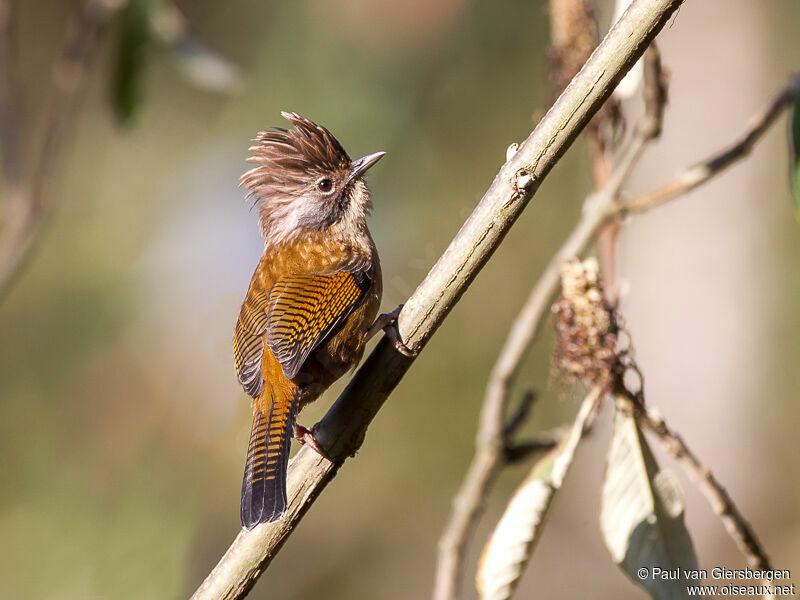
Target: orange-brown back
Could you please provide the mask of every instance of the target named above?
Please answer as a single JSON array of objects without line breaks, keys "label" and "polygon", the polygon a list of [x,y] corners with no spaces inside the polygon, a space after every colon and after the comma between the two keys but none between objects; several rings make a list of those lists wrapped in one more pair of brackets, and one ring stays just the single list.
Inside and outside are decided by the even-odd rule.
[{"label": "orange-brown back", "polygon": [[234,344],[237,371],[243,386],[253,399],[254,418],[242,492],[242,523],[247,527],[280,517],[286,506],[285,480],[289,449],[289,436],[297,413],[306,403],[315,399],[329,386],[359,361],[363,353],[366,332],[377,314],[382,290],[380,265],[373,245],[369,254],[320,234],[277,248],[267,248],[253,276],[237,325]]}]

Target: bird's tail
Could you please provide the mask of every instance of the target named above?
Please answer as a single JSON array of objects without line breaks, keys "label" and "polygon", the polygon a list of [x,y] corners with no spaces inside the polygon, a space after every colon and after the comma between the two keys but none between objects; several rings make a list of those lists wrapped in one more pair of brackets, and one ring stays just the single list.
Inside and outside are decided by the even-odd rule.
[{"label": "bird's tail", "polygon": [[[286,482],[291,432],[295,414],[295,400],[293,395],[276,390],[270,390],[265,386],[261,397],[255,401],[254,418],[250,438],[242,487],[241,506],[241,523],[245,529],[250,530],[260,523],[277,521],[284,513],[287,506]],[[272,396],[265,398],[266,393]]]}]

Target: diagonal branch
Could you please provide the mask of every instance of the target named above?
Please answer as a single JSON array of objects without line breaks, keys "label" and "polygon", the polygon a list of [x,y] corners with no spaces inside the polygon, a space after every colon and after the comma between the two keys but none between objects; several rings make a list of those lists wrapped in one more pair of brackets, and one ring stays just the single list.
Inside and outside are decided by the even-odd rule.
[{"label": "diagonal branch", "polygon": [[[583,254],[593,242],[604,225],[632,208],[630,202],[620,203],[619,194],[633,167],[640,157],[647,141],[659,133],[663,108],[663,93],[652,79],[650,93],[655,97],[644,121],[603,189],[589,197],[580,220],[565,242],[548,264],[511,327],[509,335],[494,367],[485,393],[476,442],[477,450],[454,501],[450,519],[440,540],[434,599],[441,600],[457,597],[467,545],[475,529],[495,480],[506,461],[502,451],[502,433],[509,395],[519,369],[539,331],[540,325],[559,287],[561,264]],[[765,109],[752,118],[747,133],[731,149],[740,149],[738,153],[729,149],[721,152],[715,157],[729,157],[726,167],[747,154],[740,148],[751,148],[782,111],[788,107],[799,85],[796,77],[785,89],[781,90]],[[670,191],[670,196],[660,196],[661,202],[642,202],[636,210],[643,212],[680,196],[714,176],[721,173],[723,169],[716,169],[690,188]],[[646,65],[646,71],[652,68],[656,74],[661,68]]]},{"label": "diagonal branch", "polygon": [[[639,425],[646,429],[658,439],[663,449],[683,466],[699,490],[705,497],[751,568],[757,571],[771,571],[773,567],[769,558],[751,526],[740,511],[729,493],[712,472],[688,447],[681,436],[668,426],[659,412],[645,406],[641,371],[629,352],[620,362],[620,368],[616,371],[610,394],[614,399],[618,409],[631,413]],[[627,384],[625,377],[626,372],[632,372],[638,380],[638,390],[632,391]],[[772,594],[768,591],[764,597],[773,598]],[[762,584],[768,584],[769,580],[762,580]]]},{"label": "diagonal branch", "polygon": [[743,136],[729,147],[693,166],[687,168],[672,180],[652,191],[641,196],[624,201],[627,212],[637,213],[646,211],[687,193],[720,173],[739,160],[747,156],[758,141],[785,109],[791,106],[795,96],[800,92],[800,75],[794,75],[788,85],[760,112],[752,117]]},{"label": "diagonal branch", "polygon": [[568,260],[583,253],[607,218],[607,213],[602,210],[585,211],[580,221],[567,240],[547,266],[511,327],[506,341],[491,373],[485,394],[476,439],[476,452],[453,503],[450,519],[439,541],[438,561],[433,599],[447,600],[458,596],[467,544],[476,527],[496,478],[506,463],[503,439],[504,421],[511,390],[521,365],[539,331],[541,323],[559,286],[561,265]]},{"label": "diagonal branch", "polygon": [[590,430],[606,388],[601,384],[592,387],[586,394],[567,434],[551,453],[536,464],[514,494],[483,549],[476,577],[476,584],[482,599],[508,599],[513,595],[540,538],[546,518],[556,494],[561,488],[574,459],[577,448]]},{"label": "diagonal branch", "polygon": [[662,416],[651,409],[647,409],[634,399],[624,394],[616,399],[632,411],[637,421],[660,441],[663,449],[682,464],[701,492],[706,498],[745,558],[749,567],[755,570],[772,570],[771,562],[750,525],[741,513],[725,487],[719,482],[709,468],[705,466],[687,446],[681,437],[667,426]]},{"label": "diagonal branch", "polygon": [[519,369],[540,329],[541,323],[559,287],[561,268],[565,262],[584,253],[588,247],[597,237],[601,229],[619,213],[617,199],[634,166],[641,156],[647,141],[653,137],[653,126],[641,128],[623,153],[615,170],[605,178],[604,187],[587,199],[581,218],[569,237],[548,264],[511,327],[509,334],[490,376],[484,398],[476,441],[476,452],[454,501],[450,519],[440,539],[436,577],[433,598],[437,600],[447,600],[458,597],[468,542],[476,527],[496,478],[508,461],[503,442],[504,420],[510,393]]},{"label": "diagonal branch", "polygon": [[[609,156],[617,145],[613,139],[604,139],[603,131],[613,131],[611,124],[603,128],[597,128],[592,133],[589,146],[596,189],[609,190],[614,196],[611,200],[617,201],[620,192],[649,144],[660,136],[667,99],[667,75],[662,67],[659,49],[654,41],[648,49],[643,58],[644,83],[642,89],[645,111],[633,131],[627,146],[622,149],[618,161],[613,161]],[[609,219],[596,237],[597,254],[601,266],[605,284],[604,293],[609,304],[616,305],[619,301],[620,286],[617,268],[617,243],[622,224],[616,219]]]},{"label": "diagonal branch", "polygon": [[[647,46],[681,4],[683,0],[635,0],[514,156],[504,164],[479,204],[441,257],[405,305],[398,323],[402,339],[413,350],[421,350],[492,254],[539,187],[541,182]],[[277,523],[263,524],[248,532],[243,530],[192,598],[196,600],[243,597],[250,589],[341,464],[360,447],[369,423],[410,366],[413,361],[401,355],[384,339],[379,344],[320,423],[318,440],[334,460],[330,461],[303,447],[294,458],[288,472],[289,507],[286,517]]]}]

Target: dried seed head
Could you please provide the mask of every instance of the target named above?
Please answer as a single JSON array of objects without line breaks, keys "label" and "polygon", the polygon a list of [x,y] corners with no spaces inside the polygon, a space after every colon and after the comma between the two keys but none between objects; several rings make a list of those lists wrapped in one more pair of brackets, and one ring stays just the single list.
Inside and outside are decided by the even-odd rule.
[{"label": "dried seed head", "polygon": [[562,295],[553,306],[556,330],[555,364],[568,380],[579,381],[588,384],[595,384],[605,380],[617,361],[616,351],[617,328],[614,316],[604,299],[597,261],[592,258],[582,262],[577,260],[566,262],[562,268]]}]

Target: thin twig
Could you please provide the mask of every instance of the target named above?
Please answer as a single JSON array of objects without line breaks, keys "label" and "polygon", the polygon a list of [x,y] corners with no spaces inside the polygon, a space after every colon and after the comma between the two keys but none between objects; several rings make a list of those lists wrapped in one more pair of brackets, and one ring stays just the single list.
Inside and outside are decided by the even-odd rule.
[{"label": "thin twig", "polygon": [[618,213],[616,200],[634,164],[640,157],[644,147],[643,137],[637,136],[620,160],[617,170],[608,177],[604,188],[587,198],[581,219],[564,244],[548,264],[511,327],[509,334],[491,373],[483,401],[476,443],[476,452],[453,503],[450,518],[439,541],[438,560],[433,600],[448,600],[458,597],[467,547],[497,476],[506,463],[503,430],[509,395],[519,369],[539,330],[540,325],[559,287],[561,267],[565,262],[583,253],[596,237],[600,229]]},{"label": "thin twig", "polygon": [[[467,545],[476,527],[487,497],[503,464],[498,433],[502,428],[509,394],[519,368],[538,333],[540,325],[558,289],[561,265],[569,259],[582,255],[593,241],[604,224],[629,210],[627,201],[624,205],[619,201],[619,194],[633,167],[638,161],[648,142],[660,131],[665,96],[659,94],[658,106],[653,108],[651,113],[662,116],[638,128],[639,134],[633,137],[613,173],[609,176],[606,188],[588,198],[580,220],[565,242],[548,264],[511,327],[509,335],[492,372],[484,398],[476,444],[477,450],[454,501],[450,519],[440,540],[434,600],[448,600],[457,597]],[[788,105],[798,85],[794,79],[792,84],[778,95],[768,108],[751,121],[765,128],[772,124],[780,111]],[[664,203],[686,193],[687,189],[664,198]],[[661,202],[641,206],[642,212],[656,206]],[[697,185],[720,173],[721,169],[715,171]],[[746,136],[754,144],[759,137]],[[742,159],[745,155],[740,153],[733,160]]]},{"label": "thin twig", "polygon": [[[632,131],[631,138],[618,159],[616,165],[612,165],[609,155],[613,154],[614,140],[603,140],[604,132],[614,131],[610,124],[596,128],[593,132],[595,140],[589,146],[596,189],[608,188],[618,195],[612,198],[616,201],[619,194],[650,143],[660,136],[662,129],[667,96],[666,79],[662,66],[658,49],[654,41],[644,55],[644,83],[642,93],[645,106],[645,113]],[[618,219],[609,219],[598,234],[596,242],[598,256],[605,282],[604,292],[606,299],[611,306],[616,306],[619,301],[620,285],[617,264],[617,245],[621,225]]]},{"label": "thin twig", "polygon": [[662,65],[660,53],[655,43],[648,48],[644,58],[644,78],[643,95],[645,106],[645,114],[639,125],[640,132],[648,139],[655,139],[660,137],[663,127],[664,114],[668,98],[668,74]]},{"label": "thin twig", "polygon": [[748,155],[757,142],[784,110],[791,106],[795,97],[800,89],[800,75],[794,75],[789,84],[773,99],[769,105],[750,120],[742,137],[729,147],[701,162],[684,170],[677,177],[658,188],[641,196],[625,201],[625,211],[633,213],[643,212],[687,193],[717,175],[732,164]]},{"label": "thin twig", "polygon": [[637,422],[653,434],[660,442],[664,450],[682,464],[699,489],[704,495],[745,558],[749,567],[755,570],[772,570],[771,563],[759,540],[725,488],[716,478],[709,468],[705,466],[687,446],[681,437],[667,426],[662,416],[651,409],[647,409],[628,394],[617,394],[617,403],[632,411]]},{"label": "thin twig", "polygon": [[[634,0],[626,12],[517,152],[502,167],[479,204],[425,279],[405,304],[397,322],[401,338],[413,351],[421,350],[493,253],[549,172],[610,94],[615,86],[681,4],[683,0]],[[384,339],[379,344],[320,423],[317,439],[333,460],[323,458],[307,448],[302,448],[290,463],[288,475],[289,508],[283,520],[241,532],[220,561],[192,597],[196,600],[241,598],[248,592],[341,464],[360,447],[370,422],[413,361],[399,353]]]},{"label": "thin twig", "polygon": [[[771,569],[770,561],[752,529],[735,504],[725,488],[688,448],[682,438],[668,427],[662,417],[654,411],[647,409],[640,400],[642,394],[635,396],[625,390],[624,382],[620,382],[618,387],[625,391],[617,395],[617,401],[632,410],[637,422],[656,436],[664,449],[684,466],[700,490],[705,496],[740,550],[751,568],[762,570]],[[800,77],[793,76],[789,85],[778,94],[767,107],[750,120],[744,135],[734,144],[700,164],[686,170],[673,181],[642,197],[623,203],[623,210],[633,212],[643,212],[684,194],[718,174],[736,161],[745,157],[782,111],[792,104],[794,97],[800,88]],[[662,106],[665,98],[661,91],[661,77],[651,75],[651,98],[655,97]],[[662,117],[654,120],[659,123]]]},{"label": "thin twig", "polygon": [[[512,596],[541,536],[546,517],[552,505],[555,495],[561,487],[572,464],[578,446],[591,428],[591,423],[606,389],[601,383],[591,387],[580,406],[573,422],[555,450],[545,459],[534,465],[523,483],[518,487],[486,544],[482,553],[475,581],[482,599],[508,598]],[[546,462],[548,466],[543,468],[542,462]]]},{"label": "thin twig", "polygon": [[523,395],[516,409],[505,425],[503,431],[503,435],[506,440],[513,438],[520,427],[527,421],[534,404],[538,399],[538,393],[534,390],[528,390]]},{"label": "thin twig", "polygon": [[584,251],[608,216],[595,201],[591,209],[584,212],[578,225],[545,269],[510,329],[509,334],[491,373],[483,401],[476,440],[476,451],[454,500],[450,517],[439,542],[437,571],[433,599],[446,600],[458,597],[468,542],[474,532],[496,478],[506,463],[504,443],[504,422],[509,396],[520,366],[538,333],[542,321],[558,288],[561,264]]},{"label": "thin twig", "polygon": [[53,173],[59,157],[66,131],[72,116],[78,94],[85,81],[85,73],[96,48],[99,36],[114,15],[127,4],[127,0],[87,0],[67,31],[61,54],[53,66],[50,86],[44,111],[44,129],[31,172],[33,180],[28,186],[22,183],[14,189],[14,195],[6,204],[0,234],[0,300],[6,294],[29,254],[46,215],[48,207],[54,199],[46,201],[45,191],[49,178]]},{"label": "thin twig", "polygon": [[563,438],[565,432],[562,428],[556,431],[557,432],[540,434],[530,439],[519,441],[512,443],[505,448],[504,455],[505,462],[510,465],[519,463],[525,461],[531,456],[535,454],[548,451],[555,447]]}]

